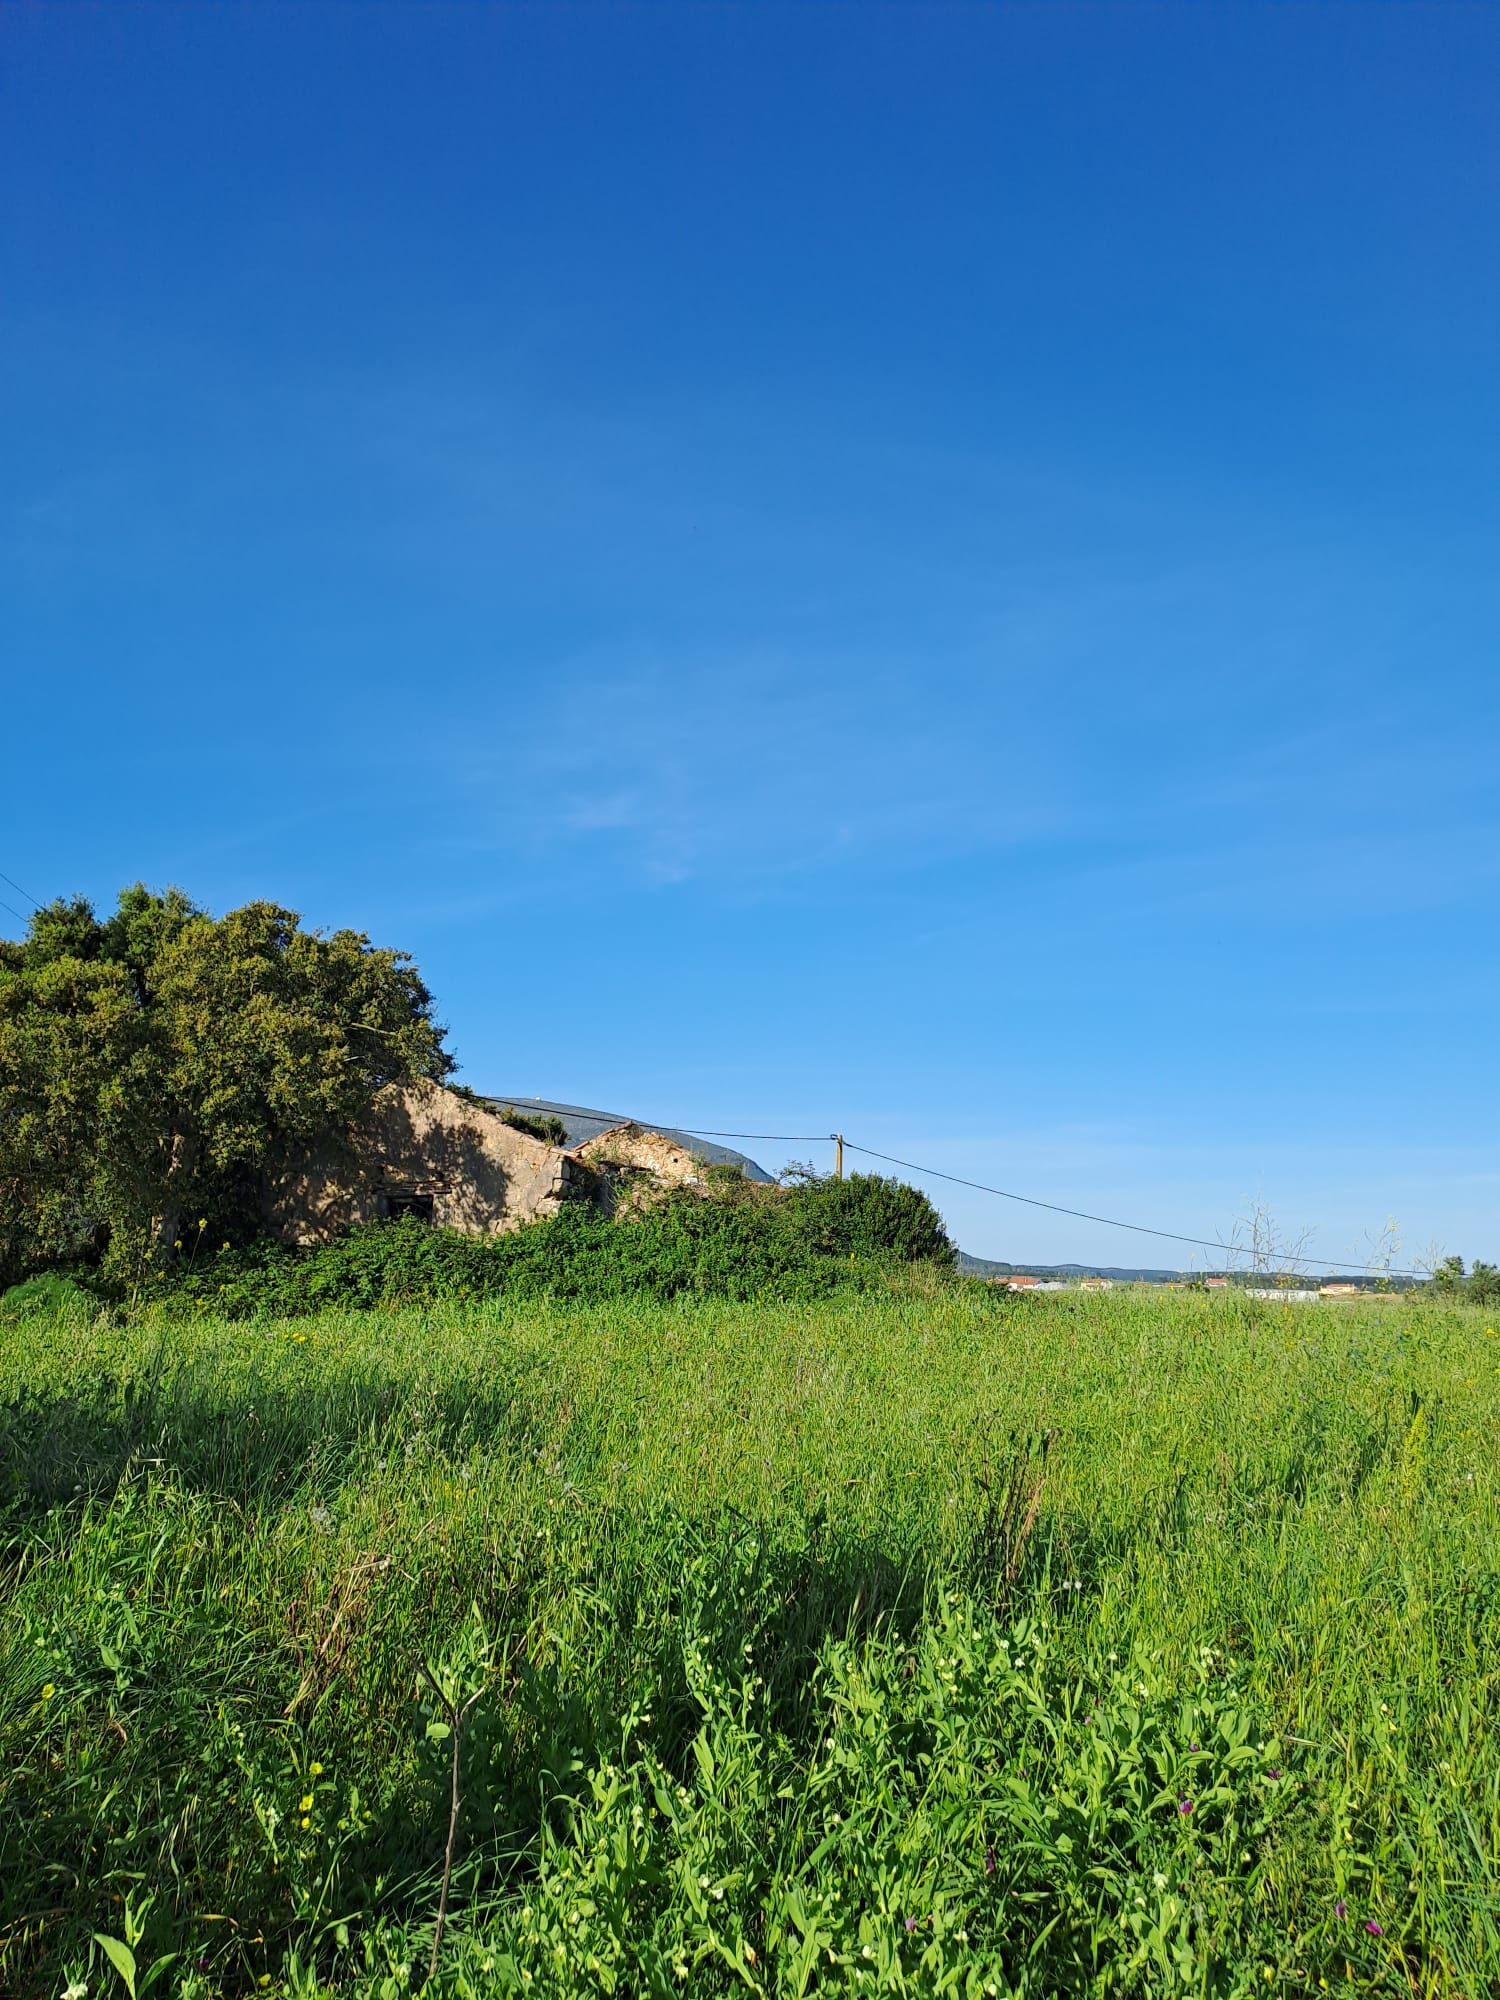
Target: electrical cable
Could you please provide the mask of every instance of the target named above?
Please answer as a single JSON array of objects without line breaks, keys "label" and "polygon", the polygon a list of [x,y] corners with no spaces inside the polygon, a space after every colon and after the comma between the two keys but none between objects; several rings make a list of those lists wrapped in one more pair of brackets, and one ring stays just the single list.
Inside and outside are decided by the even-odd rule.
[{"label": "electrical cable", "polygon": [[[997,1188],[881,1153],[845,1138],[844,1143],[849,1150],[922,1175],[941,1179],[1011,1201],[1161,1239],[1213,1250],[1223,1255],[1237,1255],[1233,1246],[1077,1210]],[[1288,1264],[1313,1265],[1323,1269],[1346,1270],[1350,1268],[1350,1260],[1336,1261],[1299,1255],[1287,1257]],[[1353,1268],[1366,1273],[1377,1271],[1385,1277],[1420,1278],[1424,1273],[1388,1270],[1367,1263]]]},{"label": "electrical cable", "polygon": [[[1239,1254],[1232,1245],[1110,1218],[1021,1195],[885,1154],[844,1138],[843,1143],[850,1150],[924,1176],[938,1178],[1007,1200],[1134,1233],[1214,1251],[1225,1257]],[[730,1138],[797,1143],[835,1142],[839,1134],[774,1134],[694,1128],[678,1125],[658,1126],[654,1129],[678,1131],[690,1137]],[[1364,1264],[1299,1255],[1286,1259],[1291,1264],[1329,1270],[1356,1271],[1403,1278],[1420,1278],[1425,1274]]]},{"label": "electrical cable", "polygon": [[0,907],[6,910],[23,924],[29,923],[29,919],[7,902],[0,898]]},{"label": "electrical cable", "polygon": [[22,886],[7,875],[0,871],[0,878],[32,904],[34,909],[40,910],[42,906]]},{"label": "electrical cable", "polygon": [[813,1135],[801,1134],[776,1134],[720,1131],[676,1125],[665,1128],[682,1132],[688,1136],[701,1137],[734,1138],[795,1143],[832,1143],[839,1135],[830,1133]]}]

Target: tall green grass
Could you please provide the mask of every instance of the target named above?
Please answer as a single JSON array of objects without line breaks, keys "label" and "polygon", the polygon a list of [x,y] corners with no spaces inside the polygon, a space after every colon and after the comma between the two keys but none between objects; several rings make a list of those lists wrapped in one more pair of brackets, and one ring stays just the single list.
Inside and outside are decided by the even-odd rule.
[{"label": "tall green grass", "polygon": [[447,1696],[481,1695],[464,1738],[452,1901],[434,1993],[1490,1994],[1500,1965],[1497,1475],[1500,1341],[1483,1312],[1393,1297],[1325,1308],[1157,1293],[1011,1298],[916,1271],[902,1282],[799,1304],[518,1302],[230,1324],[113,1326],[44,1312],[0,1329],[0,1478],[6,1529],[0,1691],[0,1988],[13,1993],[348,1991],[394,2000],[427,1974],[448,1823],[451,1740],[423,1663]]}]

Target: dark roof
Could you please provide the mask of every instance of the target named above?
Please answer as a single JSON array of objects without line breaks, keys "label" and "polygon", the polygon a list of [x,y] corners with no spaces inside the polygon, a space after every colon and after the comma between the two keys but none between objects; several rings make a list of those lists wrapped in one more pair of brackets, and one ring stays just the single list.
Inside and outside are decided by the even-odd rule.
[{"label": "dark roof", "polygon": [[484,1092],[482,1101],[498,1110],[508,1106],[519,1112],[555,1115],[565,1126],[568,1147],[574,1147],[616,1126],[631,1122],[677,1142],[696,1157],[712,1164],[733,1164],[739,1166],[749,1179],[769,1184],[775,1177],[742,1153],[683,1131],[626,1113],[613,1113],[527,1096],[506,1096]]}]

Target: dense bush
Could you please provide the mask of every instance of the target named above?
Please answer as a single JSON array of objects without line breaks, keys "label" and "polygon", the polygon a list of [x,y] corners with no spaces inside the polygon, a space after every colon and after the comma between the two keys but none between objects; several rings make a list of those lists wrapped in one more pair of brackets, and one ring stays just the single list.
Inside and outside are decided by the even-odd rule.
[{"label": "dense bush", "polygon": [[819,1253],[848,1257],[890,1255],[902,1261],[953,1265],[957,1254],[937,1210],[925,1194],[908,1184],[884,1176],[855,1173],[844,1179],[805,1176],[786,1198],[795,1229]]},{"label": "dense bush", "polygon": [[841,1285],[864,1282],[876,1261],[952,1263],[953,1251],[935,1211],[918,1191],[874,1176],[856,1176],[848,1181],[812,1180],[784,1193],[724,1179],[712,1195],[676,1190],[616,1223],[582,1203],[509,1234],[482,1238],[430,1228],[411,1218],[355,1230],[330,1245],[300,1252],[266,1241],[179,1266],[148,1295],[191,1310],[236,1318],[306,1314],[336,1307],[366,1309],[410,1303],[479,1300],[503,1295],[601,1301],[628,1295],[663,1300],[686,1294],[737,1299],[814,1299]]},{"label": "dense bush", "polygon": [[511,1234],[482,1238],[429,1228],[410,1218],[353,1231],[332,1244],[299,1253],[270,1243],[223,1253],[163,1284],[159,1297],[230,1318],[307,1314],[332,1307],[373,1308],[407,1303],[476,1300],[502,1295],[599,1301],[630,1294],[666,1301],[685,1292],[743,1299],[766,1297],[809,1299],[828,1293],[843,1277],[829,1258],[819,1256],[778,1214],[674,1195],[646,1214],[616,1225],[588,1206],[573,1206]]}]

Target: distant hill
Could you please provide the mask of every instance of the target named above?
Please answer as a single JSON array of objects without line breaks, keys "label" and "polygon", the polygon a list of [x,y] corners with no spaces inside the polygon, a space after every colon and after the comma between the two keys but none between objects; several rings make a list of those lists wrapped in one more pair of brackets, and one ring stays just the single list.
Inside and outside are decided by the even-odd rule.
[{"label": "distant hill", "polygon": [[1043,1278],[1072,1278],[1096,1276],[1124,1282],[1132,1281],[1162,1283],[1179,1281],[1189,1274],[1180,1270],[1134,1269],[1075,1263],[1049,1265],[1033,1263],[1016,1264],[976,1257],[960,1250],[957,1262],[961,1270],[974,1276],[1002,1278],[1022,1274]]},{"label": "distant hill", "polygon": [[[966,1273],[987,1278],[1004,1278],[1018,1274],[1057,1279],[1097,1276],[1123,1282],[1170,1283],[1220,1276],[1231,1277],[1239,1286],[1269,1285],[1275,1281],[1265,1274],[1257,1277],[1247,1271],[1135,1269],[1079,1264],[1015,1264],[975,1257],[960,1251],[957,1266]],[[1334,1283],[1358,1286],[1362,1291],[1377,1292],[1388,1282],[1377,1274],[1355,1273],[1342,1276],[1334,1273],[1317,1274],[1300,1281],[1312,1286]]]}]

